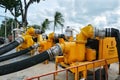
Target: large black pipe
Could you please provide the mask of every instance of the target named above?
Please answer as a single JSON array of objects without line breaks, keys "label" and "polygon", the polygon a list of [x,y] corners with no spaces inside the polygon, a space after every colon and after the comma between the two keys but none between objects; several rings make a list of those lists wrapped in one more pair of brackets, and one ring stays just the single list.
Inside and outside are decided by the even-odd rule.
[{"label": "large black pipe", "polygon": [[4,53],[8,52],[18,46],[20,44],[16,41],[13,41],[13,42],[7,45],[0,48],[0,55],[4,54]]},{"label": "large black pipe", "polygon": [[118,53],[119,63],[120,61],[120,34],[118,29],[113,28],[112,27],[110,31],[110,28],[107,28],[106,30],[107,34],[106,32],[107,35],[106,36],[110,37],[108,36],[112,37],[116,37],[115,38],[117,44],[116,45]]},{"label": "large black pipe", "polygon": [[[3,75],[11,73],[22,70],[24,69],[32,66],[42,62],[48,59],[53,59],[54,57],[59,55],[62,54],[62,50],[60,46],[58,45],[60,44],[56,44],[56,46],[54,46],[49,49],[48,50],[41,53],[37,55],[33,56],[30,58],[25,59],[23,60],[8,64],[0,66],[0,76]],[[36,46],[37,45],[33,46],[36,47]]]},{"label": "large black pipe", "polygon": [[4,48],[14,43],[14,41],[10,43],[1,47],[0,46],[0,51],[3,47]]},{"label": "large black pipe", "polygon": [[18,37],[17,40],[16,40],[12,42],[7,45],[4,46],[0,48],[0,55],[4,54],[4,53],[8,52],[13,49],[17,47],[18,45],[24,41],[22,37]]},{"label": "large black pipe", "polygon": [[0,56],[0,62],[14,58],[27,53],[33,49],[34,49],[32,46],[26,49],[22,50],[21,51],[10,54],[4,56]]},{"label": "large black pipe", "polygon": [[119,66],[119,75],[120,73],[120,33],[118,29],[116,29],[112,28],[111,31],[111,36],[115,37],[116,41],[117,45],[116,43],[118,54]]},{"label": "large black pipe", "polygon": [[106,31],[106,36],[110,37],[108,36],[113,37],[115,37],[116,43],[118,44],[116,44],[118,56],[119,64],[119,75],[120,73],[120,33],[118,29],[113,28],[109,29],[111,28],[107,28]]},{"label": "large black pipe", "polygon": [[0,76],[11,73],[22,70],[24,69],[32,66],[42,62],[48,59],[49,59],[49,53],[46,51],[43,52],[30,58],[25,59],[21,61],[13,62],[15,63],[8,64],[1,66],[0,67]]}]

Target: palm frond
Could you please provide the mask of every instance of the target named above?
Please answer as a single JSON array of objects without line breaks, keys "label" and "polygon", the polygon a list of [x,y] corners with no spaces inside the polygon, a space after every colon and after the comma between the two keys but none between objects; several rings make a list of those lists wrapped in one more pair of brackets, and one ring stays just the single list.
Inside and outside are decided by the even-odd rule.
[{"label": "palm frond", "polygon": [[56,12],[54,16],[54,30],[55,32],[55,27],[57,27],[57,25],[61,25],[59,26],[63,27],[64,20],[63,16],[60,12]]}]

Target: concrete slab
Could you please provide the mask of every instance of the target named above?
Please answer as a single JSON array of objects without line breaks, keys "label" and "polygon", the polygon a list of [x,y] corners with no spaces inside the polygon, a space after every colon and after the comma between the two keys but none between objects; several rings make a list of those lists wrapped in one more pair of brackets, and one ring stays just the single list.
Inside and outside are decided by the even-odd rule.
[{"label": "concrete slab", "polygon": [[[54,62],[49,62],[49,64],[45,64],[41,63],[32,67],[22,70],[17,72],[2,76],[0,76],[0,80],[23,80],[29,77],[35,76],[43,74],[50,72],[55,71],[55,66]],[[109,74],[108,76],[109,76],[108,80],[115,80],[118,76],[118,63],[115,63],[111,65],[109,71],[108,70]],[[58,74],[56,78],[56,80],[66,80],[65,78],[67,77],[65,75],[67,74],[64,72],[62,72]],[[52,75],[48,76],[40,79],[43,80],[53,80],[53,76]],[[69,72],[68,75],[69,75],[69,79],[68,80],[74,80],[74,75],[73,74]],[[60,66],[59,69],[62,69]]]}]

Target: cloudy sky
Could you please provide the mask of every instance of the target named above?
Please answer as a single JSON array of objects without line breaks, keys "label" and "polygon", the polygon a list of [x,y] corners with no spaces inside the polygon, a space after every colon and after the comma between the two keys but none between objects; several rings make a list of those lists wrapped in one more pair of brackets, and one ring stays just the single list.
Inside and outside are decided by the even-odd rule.
[{"label": "cloudy sky", "polygon": [[[45,18],[47,18],[51,20],[53,20],[54,14],[57,11],[61,12],[63,14],[65,21],[65,26],[69,25],[77,29],[88,24],[91,24],[95,26],[96,27],[116,27],[120,28],[120,0],[44,0],[46,1],[41,1],[39,4],[35,3],[29,7],[28,16],[28,20],[29,24],[36,24],[40,25]],[[4,10],[0,8],[0,15],[5,15],[4,12]],[[11,16],[8,11],[8,13],[6,13],[6,15],[11,17]]]}]

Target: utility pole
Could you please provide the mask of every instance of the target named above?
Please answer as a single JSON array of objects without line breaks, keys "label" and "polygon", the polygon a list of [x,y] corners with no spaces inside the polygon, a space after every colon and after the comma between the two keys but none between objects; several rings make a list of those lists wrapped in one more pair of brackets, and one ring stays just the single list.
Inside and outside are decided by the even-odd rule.
[{"label": "utility pole", "polygon": [[11,24],[11,28],[12,32],[11,30],[12,36],[12,41],[14,41],[14,37],[13,26],[13,21]]},{"label": "utility pole", "polygon": [[6,30],[7,26],[7,22],[6,13],[5,15],[5,43],[6,41],[7,37],[6,34],[7,36]]},{"label": "utility pole", "polygon": [[5,19],[5,24],[4,23],[5,27],[5,31],[4,29],[5,34],[4,37],[5,37],[5,41],[6,41],[7,35],[7,20],[6,19],[8,18],[12,18],[7,16],[6,17],[6,13],[4,17],[4,15],[0,15],[0,17],[6,18]]}]

